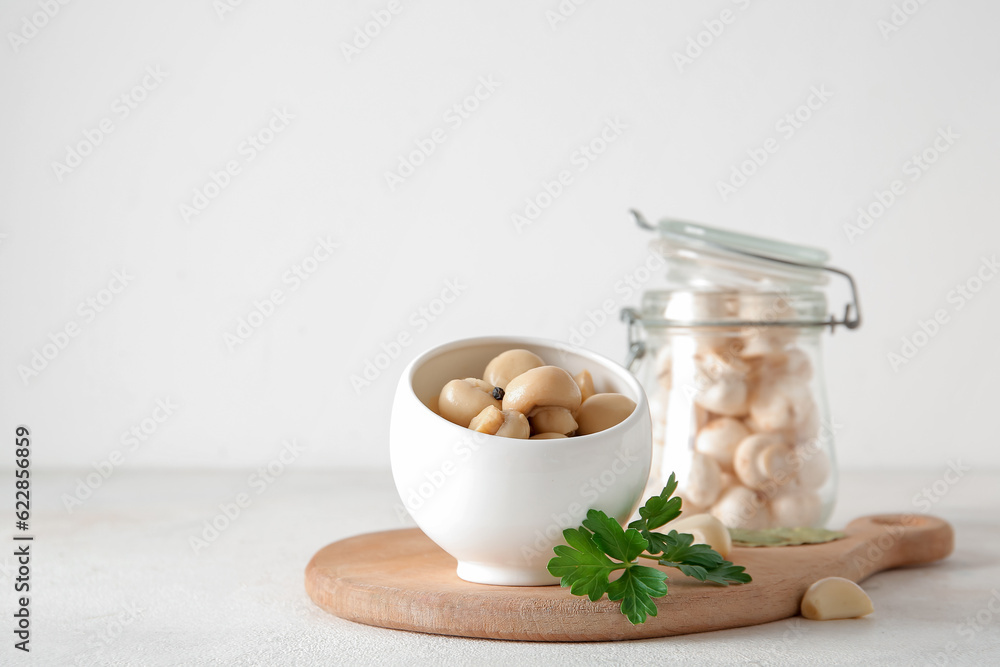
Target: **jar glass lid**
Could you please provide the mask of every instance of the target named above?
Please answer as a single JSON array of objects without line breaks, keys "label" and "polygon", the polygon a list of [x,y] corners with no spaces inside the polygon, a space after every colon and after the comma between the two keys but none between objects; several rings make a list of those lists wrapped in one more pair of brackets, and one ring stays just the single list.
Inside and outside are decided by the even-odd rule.
[{"label": "jar glass lid", "polygon": [[662,219],[654,227],[637,212],[632,211],[641,227],[659,232],[651,246],[668,261],[667,280],[694,290],[781,291],[814,289],[828,283],[828,274],[824,271],[829,255],[825,250],[732,231],[701,224],[672,219]]},{"label": "jar glass lid", "polygon": [[[851,274],[828,265],[829,255],[825,250],[674,219],[664,219],[652,226],[638,211],[632,210],[639,227],[659,234],[650,246],[666,259],[669,290],[644,294],[643,311],[646,320],[657,320],[659,324],[709,325],[740,324],[746,309],[734,304],[746,304],[749,297],[780,294],[790,307],[788,315],[772,325],[820,326],[857,328],[861,321],[856,287]],[[832,274],[846,278],[851,292],[851,302],[846,304],[842,318],[825,315],[826,303],[823,289]],[[639,315],[632,312],[626,319]]]}]

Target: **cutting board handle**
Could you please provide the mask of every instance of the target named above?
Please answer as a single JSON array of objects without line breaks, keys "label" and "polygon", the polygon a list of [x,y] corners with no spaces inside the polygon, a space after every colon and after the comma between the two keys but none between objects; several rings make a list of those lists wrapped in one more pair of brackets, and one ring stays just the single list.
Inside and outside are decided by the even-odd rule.
[{"label": "cutting board handle", "polygon": [[864,576],[895,567],[930,563],[946,558],[954,550],[954,531],[948,522],[932,516],[913,514],[883,514],[861,517],[851,522],[846,529],[849,534],[863,536],[865,540],[861,553],[860,567],[866,570]]}]

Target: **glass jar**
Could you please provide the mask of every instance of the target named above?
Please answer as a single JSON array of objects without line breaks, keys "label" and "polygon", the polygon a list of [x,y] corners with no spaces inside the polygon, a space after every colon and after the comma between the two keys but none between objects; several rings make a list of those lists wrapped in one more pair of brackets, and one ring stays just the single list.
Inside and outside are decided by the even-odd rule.
[{"label": "glass jar", "polygon": [[[829,415],[821,357],[821,333],[841,325],[853,330],[861,323],[852,276],[826,265],[829,256],[825,251],[680,221],[662,220],[654,227],[634,212],[641,227],[659,232],[651,246],[667,263],[666,288],[644,292],[639,310],[626,307],[621,314],[629,326],[629,365],[648,393],[653,423],[654,454],[647,495],[657,494],[674,471],[686,513],[710,512],[731,528],[822,527],[832,512],[836,488],[834,437],[837,426]],[[827,313],[826,284],[831,273],[848,280],[853,298],[840,321]]]}]

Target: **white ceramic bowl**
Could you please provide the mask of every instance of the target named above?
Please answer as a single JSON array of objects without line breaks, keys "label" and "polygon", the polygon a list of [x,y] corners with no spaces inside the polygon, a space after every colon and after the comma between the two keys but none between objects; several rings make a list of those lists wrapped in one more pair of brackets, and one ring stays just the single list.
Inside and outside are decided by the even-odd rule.
[{"label": "white ceramic bowl", "polygon": [[[458,560],[457,576],[472,582],[505,585],[549,585],[559,581],[545,570],[555,545],[563,543],[562,529],[579,526],[588,509],[597,508],[623,522],[636,510],[649,475],[652,446],[648,404],[640,383],[623,367],[605,357],[554,341],[520,337],[483,337],[456,341],[426,351],[409,364],[399,381],[393,406],[390,430],[390,457],[396,487],[407,510],[427,536]],[[454,378],[481,377],[487,363],[500,352],[520,347],[536,353],[548,364],[560,366],[574,375],[586,367],[592,374],[597,390],[619,392],[632,398],[638,406],[624,422],[599,433],[565,439],[525,440],[481,434],[451,423],[433,412],[441,387]]]}]

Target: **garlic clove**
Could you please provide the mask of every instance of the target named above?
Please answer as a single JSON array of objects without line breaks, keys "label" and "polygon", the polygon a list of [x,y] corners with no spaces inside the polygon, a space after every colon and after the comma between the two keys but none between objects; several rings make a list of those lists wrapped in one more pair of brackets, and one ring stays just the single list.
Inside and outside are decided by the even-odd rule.
[{"label": "garlic clove", "polygon": [[813,620],[829,620],[857,618],[871,614],[874,610],[871,599],[855,582],[839,577],[828,577],[815,582],[808,588],[801,602],[800,609],[803,617]]},{"label": "garlic clove", "polygon": [[707,544],[726,559],[732,550],[732,541],[731,536],[726,526],[713,515],[706,513],[687,515],[686,511],[684,516],[668,524],[667,528],[682,533],[688,533],[694,535],[696,543]]}]

